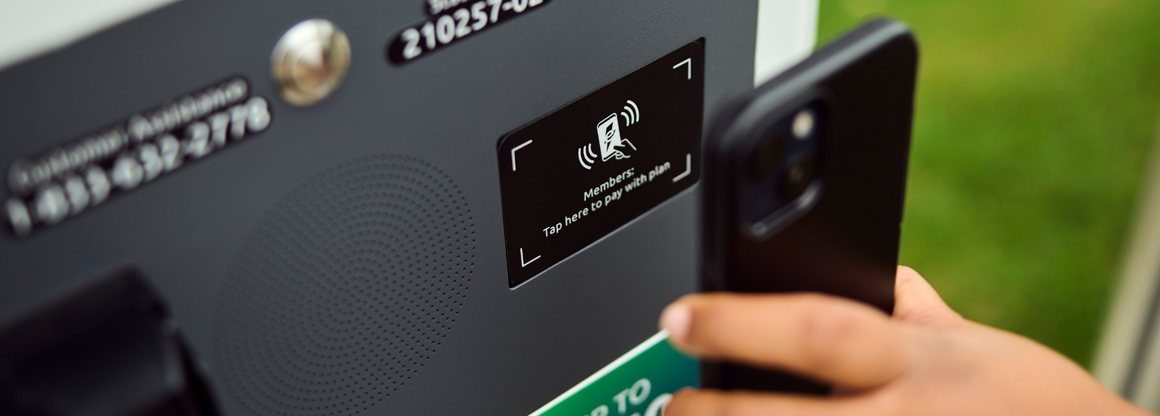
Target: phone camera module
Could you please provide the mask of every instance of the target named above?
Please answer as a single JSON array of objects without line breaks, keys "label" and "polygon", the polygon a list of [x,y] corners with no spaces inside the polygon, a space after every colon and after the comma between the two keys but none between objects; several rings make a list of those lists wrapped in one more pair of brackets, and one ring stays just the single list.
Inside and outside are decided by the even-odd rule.
[{"label": "phone camera module", "polygon": [[769,119],[759,128],[745,160],[744,169],[740,179],[740,205],[746,226],[752,236],[762,238],[771,234],[801,215],[812,206],[820,189],[820,180],[824,162],[824,145],[828,115],[827,108],[822,100],[817,100]]}]

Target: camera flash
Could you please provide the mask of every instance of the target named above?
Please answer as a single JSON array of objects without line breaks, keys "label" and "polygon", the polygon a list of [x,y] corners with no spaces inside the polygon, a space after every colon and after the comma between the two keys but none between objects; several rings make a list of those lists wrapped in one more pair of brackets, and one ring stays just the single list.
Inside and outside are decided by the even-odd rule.
[{"label": "camera flash", "polygon": [[793,133],[796,139],[801,140],[809,136],[812,132],[814,125],[814,117],[811,111],[807,110],[802,110],[794,118],[792,126]]}]

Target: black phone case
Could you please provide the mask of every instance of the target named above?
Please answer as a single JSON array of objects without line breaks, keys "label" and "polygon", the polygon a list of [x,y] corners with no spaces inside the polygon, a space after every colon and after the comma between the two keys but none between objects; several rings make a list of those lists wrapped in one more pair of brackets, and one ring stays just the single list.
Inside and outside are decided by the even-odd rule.
[{"label": "black phone case", "polygon": [[[723,108],[713,125],[706,148],[702,198],[702,290],[746,292],[820,292],[863,301],[889,314],[892,309],[909,148],[918,53],[917,42],[905,24],[881,18],[865,24],[823,48],[804,61]],[[830,108],[824,141],[819,143],[825,166],[819,173],[819,191],[810,206],[798,210],[776,225],[772,235],[760,241],[747,234],[738,204],[738,185],[747,152],[760,126],[772,118],[788,117],[807,100],[821,100]],[[825,385],[778,372],[716,362],[702,363],[703,387],[824,393],[829,390]]]}]

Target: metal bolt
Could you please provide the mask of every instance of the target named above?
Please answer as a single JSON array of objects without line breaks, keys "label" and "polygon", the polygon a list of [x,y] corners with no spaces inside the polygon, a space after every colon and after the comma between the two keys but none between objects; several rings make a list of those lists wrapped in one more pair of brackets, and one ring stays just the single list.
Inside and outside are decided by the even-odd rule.
[{"label": "metal bolt", "polygon": [[328,96],[341,85],[349,68],[351,51],[349,41],[345,33],[331,22],[323,19],[309,19],[294,25],[283,35],[276,45],[271,56],[272,74],[279,87],[282,96],[285,101],[296,106],[307,106],[315,104]]}]

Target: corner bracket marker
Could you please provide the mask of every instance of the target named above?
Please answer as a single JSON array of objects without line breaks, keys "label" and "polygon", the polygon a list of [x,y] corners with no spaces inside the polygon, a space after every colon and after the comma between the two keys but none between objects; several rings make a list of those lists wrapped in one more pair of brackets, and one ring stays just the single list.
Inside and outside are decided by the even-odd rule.
[{"label": "corner bracket marker", "polygon": [[686,167],[687,165],[686,171],[674,177],[672,180],[674,183],[690,175],[691,171],[691,154],[687,153],[686,156]]},{"label": "corner bracket marker", "polygon": [[683,65],[687,65],[687,79],[691,80],[691,58],[687,58],[687,59],[673,66],[673,69],[677,69],[679,67]]},{"label": "corner bracket marker", "polygon": [[516,163],[515,152],[520,149],[531,144],[533,140],[530,140],[513,148],[511,151],[512,171],[516,171]]},{"label": "corner bracket marker", "polygon": [[524,256],[522,248],[520,250],[521,264],[521,268],[525,267],[535,261],[539,259],[541,256],[537,256],[534,258],[530,260],[525,262],[524,260]]}]

